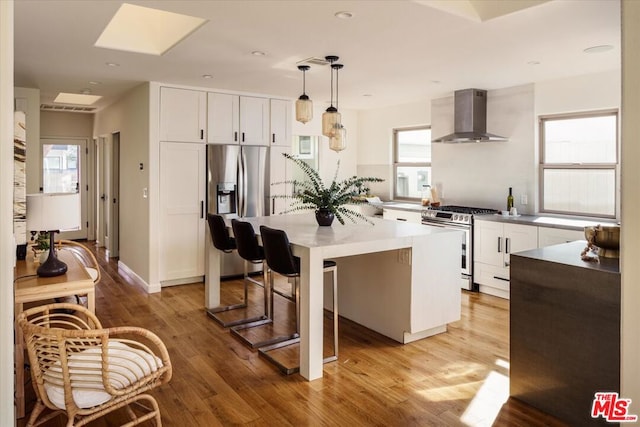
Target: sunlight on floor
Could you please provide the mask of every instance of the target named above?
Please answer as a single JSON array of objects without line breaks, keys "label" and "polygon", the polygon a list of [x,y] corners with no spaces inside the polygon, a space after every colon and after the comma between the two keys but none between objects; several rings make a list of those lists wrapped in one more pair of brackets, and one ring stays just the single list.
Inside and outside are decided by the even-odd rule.
[{"label": "sunlight on floor", "polygon": [[[507,400],[509,396],[509,380],[508,375],[500,373],[494,370],[490,372],[480,388],[461,417],[461,421],[466,425],[471,426],[491,426],[495,420],[502,406]],[[495,362],[500,371],[508,370],[509,366],[508,362],[499,359]]]}]

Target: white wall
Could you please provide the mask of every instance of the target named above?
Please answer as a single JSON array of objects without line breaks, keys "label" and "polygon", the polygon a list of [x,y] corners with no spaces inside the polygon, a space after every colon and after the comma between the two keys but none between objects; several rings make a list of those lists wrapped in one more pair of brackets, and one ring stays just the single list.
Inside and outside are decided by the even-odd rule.
[{"label": "white wall", "polygon": [[637,24],[640,20],[640,2],[633,0],[622,0],[622,54],[623,58],[622,79],[623,92],[622,97],[623,115],[622,124],[622,156],[621,160],[622,178],[621,253],[622,288],[621,349],[621,396],[632,400],[631,409],[632,414],[640,415],[640,311],[638,307],[640,299],[640,224],[638,213],[640,209],[640,197],[638,193],[640,186],[640,146],[638,142],[640,137],[640,89],[640,58],[637,54],[640,50],[640,28]]},{"label": "white wall", "polygon": [[374,184],[370,186],[372,193],[386,200],[392,198],[393,188],[393,154],[392,145],[394,128],[422,126],[431,124],[431,104],[428,99],[421,102],[411,103],[378,109],[359,111],[358,118],[359,137],[358,144],[357,175],[378,177],[384,179],[383,183]]},{"label": "white wall", "polygon": [[14,315],[13,294],[13,271],[15,248],[13,241],[13,128],[14,106],[13,69],[13,27],[14,5],[13,1],[0,1],[0,285],[0,343],[0,425],[5,426],[15,425],[14,401],[14,361],[13,352],[14,348],[13,319]]},{"label": "white wall", "polygon": [[[145,282],[149,284],[150,276],[149,257],[150,239],[149,198],[143,198],[143,189],[149,188],[150,137],[149,132],[149,84],[145,83],[133,89],[117,102],[96,114],[95,119],[94,136],[110,136],[115,132],[120,132],[120,199],[119,256],[120,262],[133,271]],[[138,169],[141,162],[144,166],[143,170]]]},{"label": "white wall", "polygon": [[26,105],[26,138],[27,136],[26,147],[27,152],[26,159],[26,176],[27,180],[26,187],[27,194],[30,194],[39,192],[41,181],[41,173],[40,124],[41,120],[40,103],[40,89],[22,88],[18,87],[14,89],[14,96],[16,100],[16,104],[22,106]]},{"label": "white wall", "polygon": [[[506,209],[506,201],[509,186],[513,188],[516,208],[523,213],[531,213],[530,204],[525,206],[520,203],[520,196],[525,193],[531,201],[535,185],[534,96],[533,85],[524,85],[510,88],[488,91],[487,96],[487,132],[509,138],[506,142],[462,143],[437,143],[432,145],[432,182],[439,190],[443,203],[465,205],[498,209]],[[436,138],[453,132],[453,96],[432,100],[432,136]]]},{"label": "white wall", "polygon": [[41,137],[82,137],[91,140],[93,134],[94,118],[94,114],[48,111],[42,111],[40,114],[40,133]]}]

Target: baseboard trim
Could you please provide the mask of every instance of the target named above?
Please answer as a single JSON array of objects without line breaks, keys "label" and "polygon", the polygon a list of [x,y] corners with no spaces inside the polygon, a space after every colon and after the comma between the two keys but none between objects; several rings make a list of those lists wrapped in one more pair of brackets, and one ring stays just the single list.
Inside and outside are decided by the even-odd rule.
[{"label": "baseboard trim", "polygon": [[131,278],[134,282],[140,286],[148,293],[156,293],[161,291],[161,288],[159,284],[154,286],[149,284],[144,280],[136,273],[125,264],[119,260],[118,265],[119,272],[122,272]]}]

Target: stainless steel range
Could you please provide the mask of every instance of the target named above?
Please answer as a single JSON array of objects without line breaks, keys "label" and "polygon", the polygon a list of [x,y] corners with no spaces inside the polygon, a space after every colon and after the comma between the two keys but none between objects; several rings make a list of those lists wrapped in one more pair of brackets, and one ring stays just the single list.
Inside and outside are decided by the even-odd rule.
[{"label": "stainless steel range", "polygon": [[461,281],[461,289],[474,290],[473,275],[473,215],[497,213],[499,211],[492,209],[479,208],[451,205],[447,205],[434,208],[432,207],[422,210],[422,223],[427,225],[458,230],[463,231],[462,242]]}]

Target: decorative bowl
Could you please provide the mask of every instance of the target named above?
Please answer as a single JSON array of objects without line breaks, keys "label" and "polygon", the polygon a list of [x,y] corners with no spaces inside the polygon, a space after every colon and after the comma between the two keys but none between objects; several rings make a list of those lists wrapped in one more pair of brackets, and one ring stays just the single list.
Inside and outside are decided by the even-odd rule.
[{"label": "decorative bowl", "polygon": [[606,258],[619,258],[620,234],[620,226],[606,226],[598,225],[596,226],[589,226],[584,228],[585,237],[589,243],[598,248],[598,256]]}]

